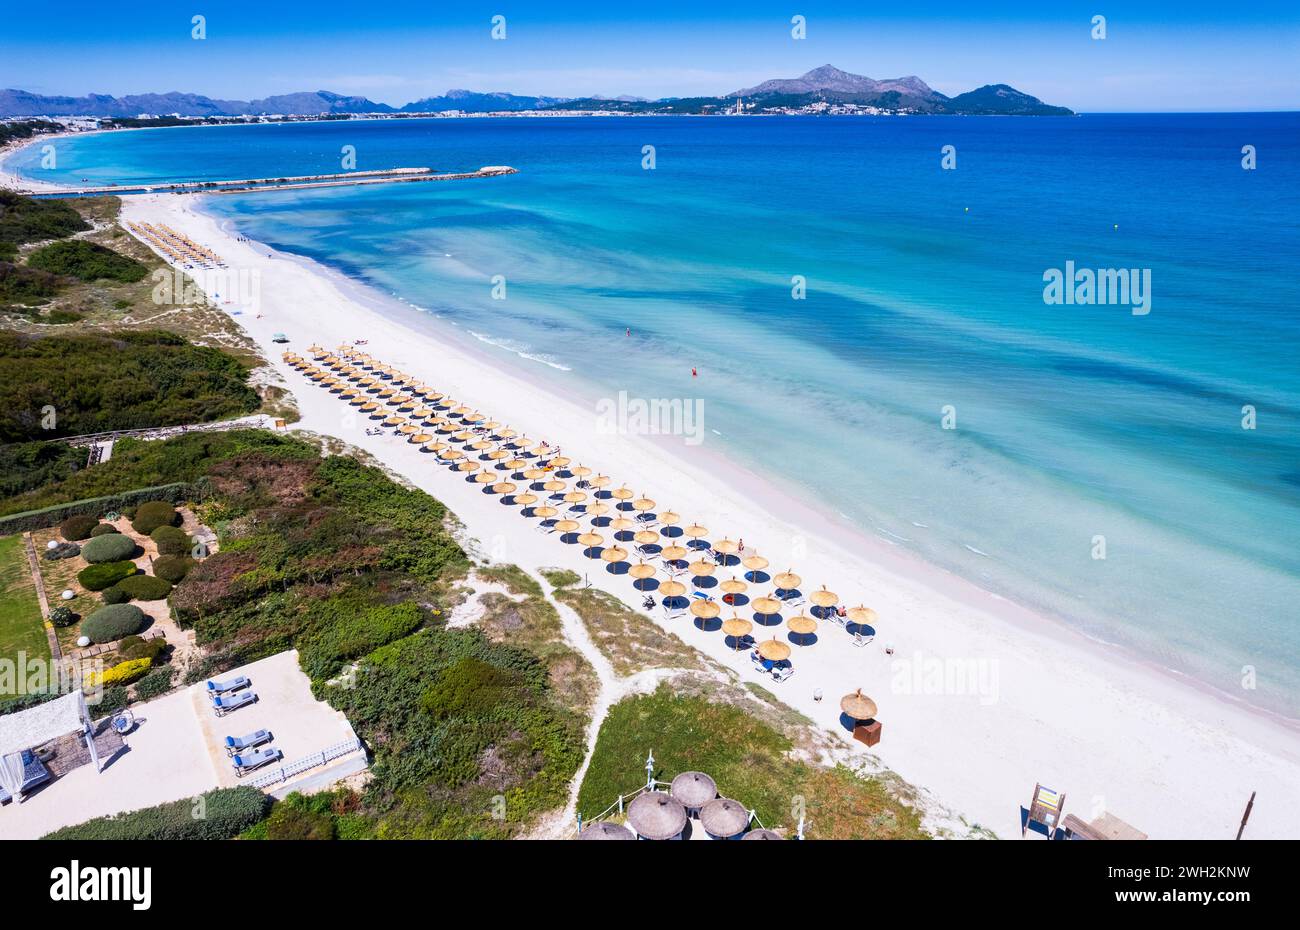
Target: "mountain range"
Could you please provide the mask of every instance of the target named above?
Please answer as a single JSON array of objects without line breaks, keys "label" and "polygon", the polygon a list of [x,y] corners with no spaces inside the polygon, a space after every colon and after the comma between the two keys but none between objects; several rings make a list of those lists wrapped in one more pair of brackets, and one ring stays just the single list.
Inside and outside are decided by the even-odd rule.
[{"label": "mountain range", "polygon": [[63,116],[88,116],[114,118],[175,114],[185,117],[232,117],[256,115],[319,115],[424,113],[457,110],[470,113],[517,112],[546,109],[593,110],[645,113],[705,113],[734,107],[739,98],[750,112],[778,107],[796,109],[818,103],[866,106],[919,113],[1041,115],[1071,115],[1070,109],[1048,105],[1005,84],[987,85],[951,98],[933,89],[917,76],[877,80],[824,65],[796,78],[769,80],[755,86],[715,97],[645,99],[631,96],[567,98],[451,89],[441,96],[422,98],[399,107],[322,90],[278,95],[251,101],[224,100],[188,93],[139,94],[120,97],[96,94],[77,97],[40,95],[17,89],[0,90],[0,117]]}]

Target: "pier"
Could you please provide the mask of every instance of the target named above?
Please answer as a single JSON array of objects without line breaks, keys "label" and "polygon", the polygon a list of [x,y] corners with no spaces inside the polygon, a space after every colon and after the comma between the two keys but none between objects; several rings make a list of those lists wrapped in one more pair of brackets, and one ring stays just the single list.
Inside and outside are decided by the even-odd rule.
[{"label": "pier", "polygon": [[373,184],[447,181],[498,176],[517,173],[517,169],[507,166],[486,166],[470,172],[438,173],[427,167],[410,167],[303,176],[211,181],[186,181],[147,185],[112,185],[63,189],[56,192],[33,192],[32,197],[77,197],[107,195],[133,195],[159,193],[196,193],[203,194],[302,189]]}]

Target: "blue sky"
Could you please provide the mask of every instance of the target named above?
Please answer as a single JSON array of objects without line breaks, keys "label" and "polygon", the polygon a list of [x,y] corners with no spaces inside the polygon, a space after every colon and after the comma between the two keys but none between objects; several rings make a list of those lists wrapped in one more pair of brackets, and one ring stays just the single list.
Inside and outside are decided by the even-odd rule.
[{"label": "blue sky", "polygon": [[[1300,109],[1300,2],[1260,2],[1036,3],[924,2],[897,4],[781,2],[517,3],[301,2],[140,2],[111,6],[73,1],[57,4],[11,3],[0,18],[0,85],[50,94],[126,93],[177,90],[239,100],[301,90],[329,89],[397,105],[455,87],[565,96],[633,94],[647,97],[725,93],[773,77],[790,77],[825,63],[877,78],[915,74],[950,95],[988,83],[1006,83],[1046,100],[1082,111]],[[190,18],[196,12],[207,17],[207,39],[192,40]],[[789,22],[796,13],[807,19],[807,39],[792,40]],[[490,39],[492,15],[506,16],[507,40]],[[1107,16],[1107,39],[1089,38],[1094,14]]]}]

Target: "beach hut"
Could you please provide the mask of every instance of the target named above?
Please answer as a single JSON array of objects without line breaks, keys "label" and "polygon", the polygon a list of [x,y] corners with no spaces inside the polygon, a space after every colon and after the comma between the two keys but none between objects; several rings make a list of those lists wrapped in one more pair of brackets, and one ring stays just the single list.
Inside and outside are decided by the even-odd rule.
[{"label": "beach hut", "polygon": [[581,840],[636,840],[635,834],[625,826],[607,821],[596,821],[583,828],[577,838]]},{"label": "beach hut", "polygon": [[699,820],[706,833],[713,839],[732,840],[740,839],[749,828],[751,816],[748,810],[739,802],[726,798],[716,798],[703,806],[699,813]]},{"label": "beach hut", "polygon": [[881,734],[881,723],[875,719],[878,712],[876,703],[859,689],[852,693],[844,696],[841,701],[841,709],[845,717],[853,724],[853,737],[869,746],[874,746],[879,742]]},{"label": "beach hut", "polygon": [[688,820],[686,810],[682,803],[663,791],[647,791],[637,796],[627,807],[627,822],[639,839],[660,841],[681,839]]},{"label": "beach hut", "polygon": [[718,797],[716,782],[709,775],[699,772],[690,771],[681,773],[674,778],[670,786],[670,795],[683,804],[689,817],[698,817],[701,808]]}]

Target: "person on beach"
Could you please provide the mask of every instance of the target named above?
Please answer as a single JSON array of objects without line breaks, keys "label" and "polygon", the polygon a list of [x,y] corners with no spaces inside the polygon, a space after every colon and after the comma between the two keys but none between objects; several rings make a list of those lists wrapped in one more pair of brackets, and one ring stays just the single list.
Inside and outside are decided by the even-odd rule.
[{"label": "person on beach", "polygon": [[697,377],[698,375],[697,369],[694,367],[692,367],[692,377]]},{"label": "person on beach", "polygon": [[738,543],[738,552],[743,553],[745,548],[743,538],[739,538]]}]

